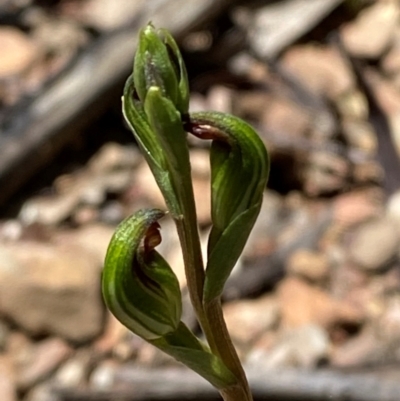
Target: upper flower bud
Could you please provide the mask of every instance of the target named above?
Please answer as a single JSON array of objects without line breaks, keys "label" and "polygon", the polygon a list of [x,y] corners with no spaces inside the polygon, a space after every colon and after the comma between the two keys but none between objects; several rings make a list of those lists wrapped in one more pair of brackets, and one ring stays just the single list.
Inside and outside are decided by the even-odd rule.
[{"label": "upper flower bud", "polygon": [[145,101],[148,91],[152,87],[156,87],[160,89],[163,96],[170,100],[181,114],[187,114],[188,110],[189,96],[189,87],[186,69],[180,52],[176,43],[170,34],[164,30],[157,30],[149,23],[140,33],[138,47],[135,58],[134,65],[134,82],[135,88],[141,102]]},{"label": "upper flower bud", "polygon": [[157,30],[150,24],[141,31],[134,63],[133,73],[128,79],[125,86],[123,100],[123,113],[135,136],[152,171],[164,197],[169,210],[174,218],[182,215],[185,210],[192,207],[189,203],[193,197],[190,170],[189,152],[187,142],[187,135],[183,128],[183,121],[188,113],[189,94],[188,79],[184,63],[178,47],[171,35],[165,30]]}]

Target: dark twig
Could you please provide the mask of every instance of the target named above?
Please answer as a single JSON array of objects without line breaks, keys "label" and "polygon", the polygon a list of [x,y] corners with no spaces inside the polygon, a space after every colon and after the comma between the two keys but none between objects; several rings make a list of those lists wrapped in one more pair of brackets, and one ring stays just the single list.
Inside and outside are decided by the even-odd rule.
[{"label": "dark twig", "polygon": [[49,84],[40,95],[17,106],[15,112],[8,110],[6,116],[0,114],[0,205],[4,204],[32,175],[51,161],[64,145],[75,137],[97,116],[109,105],[110,99],[114,98],[114,90],[120,91],[119,87],[131,70],[135,46],[133,38],[137,36],[139,28],[149,21],[169,29],[175,36],[180,37],[194,27],[214,17],[231,4],[231,0],[194,0],[190,2],[170,0],[145,1],[141,13],[133,15],[129,25],[98,39],[80,54],[67,69]]},{"label": "dark twig", "polygon": [[396,150],[392,134],[388,117],[376,96],[374,89],[366,75],[360,62],[348,53],[338,34],[334,34],[332,39],[340,51],[342,56],[350,65],[357,80],[357,84],[367,100],[369,111],[368,119],[375,131],[378,145],[377,154],[377,158],[383,169],[384,173],[384,180],[383,185],[387,194],[390,195],[400,189],[400,160]]}]

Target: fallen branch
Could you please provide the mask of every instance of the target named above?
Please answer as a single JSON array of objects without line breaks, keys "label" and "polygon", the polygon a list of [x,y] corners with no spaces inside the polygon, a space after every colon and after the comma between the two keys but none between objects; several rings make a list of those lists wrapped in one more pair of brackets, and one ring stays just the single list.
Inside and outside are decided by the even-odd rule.
[{"label": "fallen branch", "polygon": [[7,112],[5,118],[0,123],[0,206],[14,193],[40,168],[53,159],[65,143],[78,135],[90,122],[96,116],[109,105],[113,88],[120,87],[132,68],[132,61],[136,46],[134,38],[138,37],[138,30],[151,20],[154,24],[167,28],[177,39],[194,27],[212,18],[230,4],[230,0],[156,0],[143,3],[144,7],[139,14],[132,17],[131,24],[96,41],[77,58],[74,63],[46,88],[42,94]]},{"label": "fallen branch", "polygon": [[[257,401],[270,400],[285,401],[398,401],[400,392],[400,383],[394,380],[385,380],[375,377],[371,374],[353,374],[325,370],[313,371],[283,370],[285,371],[247,371],[252,390]],[[168,400],[215,401],[220,400],[216,391],[205,381],[191,372],[181,369],[154,369],[150,370],[125,366],[116,371],[114,379],[115,386],[124,389],[103,391],[93,390],[80,390],[54,389],[56,401],[151,401]]]},{"label": "fallen branch", "polygon": [[377,141],[377,158],[383,169],[384,173],[383,186],[388,196],[396,192],[400,189],[400,159],[397,153],[389,118],[377,97],[375,90],[359,60],[357,60],[347,51],[338,34],[333,36],[334,42],[340,51],[342,56],[349,64],[356,78],[360,90],[364,95],[368,105],[368,119],[375,132]]}]

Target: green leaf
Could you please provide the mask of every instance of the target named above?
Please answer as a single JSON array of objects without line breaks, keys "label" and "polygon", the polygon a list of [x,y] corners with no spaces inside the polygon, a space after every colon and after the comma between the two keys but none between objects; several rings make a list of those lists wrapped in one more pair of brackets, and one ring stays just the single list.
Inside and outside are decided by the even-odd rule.
[{"label": "green leaf", "polygon": [[238,216],[229,224],[215,243],[209,256],[207,263],[207,268],[204,289],[204,294],[203,301],[206,305],[221,295],[225,284],[232,270],[241,254],[246,243],[249,235],[258,216],[261,204],[262,203],[258,203]]},{"label": "green leaf", "polygon": [[163,150],[163,153],[170,167],[171,174],[173,174],[176,182],[181,182],[182,176],[186,177],[190,176],[190,167],[189,152],[187,142],[187,136],[182,124],[180,115],[175,108],[172,102],[167,98],[163,97],[159,88],[155,87],[151,87],[148,91],[145,103],[145,108],[146,114],[153,129]]},{"label": "green leaf", "polygon": [[193,333],[182,323],[181,323],[176,331],[161,338],[150,342],[160,349],[188,367],[203,377],[218,389],[224,389],[237,384],[237,379],[221,360],[220,358],[211,353],[209,349],[195,337]]},{"label": "green leaf", "polygon": [[135,137],[163,195],[169,210],[176,216],[181,215],[181,206],[172,182],[172,172],[159,136],[149,122],[148,117],[145,112],[144,107],[140,101],[135,99],[135,89],[132,76],[130,76],[125,84],[123,100],[123,114]]},{"label": "green leaf", "polygon": [[124,89],[124,94],[122,99],[123,105],[123,113],[124,117],[135,136],[136,139],[151,169],[166,170],[167,164],[166,159],[158,140],[149,124],[143,105],[140,101],[135,99],[135,94],[136,90],[134,84],[133,77],[131,74],[127,80]]}]

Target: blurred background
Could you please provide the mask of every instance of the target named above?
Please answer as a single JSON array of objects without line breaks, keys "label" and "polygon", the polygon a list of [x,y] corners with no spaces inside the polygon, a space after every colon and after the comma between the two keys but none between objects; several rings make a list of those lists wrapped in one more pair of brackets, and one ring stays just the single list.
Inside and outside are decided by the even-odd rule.
[{"label": "blurred background", "polygon": [[[106,248],[117,223],[141,207],[165,207],[157,186],[122,118],[120,100],[124,81],[130,73],[139,29],[149,21],[170,30],[178,41],[186,61],[191,85],[191,110],[217,110],[238,115],[256,127],[271,154],[271,174],[260,217],[224,294],[224,312],[233,340],[248,373],[257,400],[303,400],[394,401],[399,399],[400,327],[400,1],[396,0],[184,0],[0,0],[0,401],[48,401],[219,400],[218,395],[207,384],[126,330],[105,310],[100,291],[101,270]],[[208,143],[189,137],[199,224],[204,248],[210,224]],[[186,293],[182,259],[173,223],[166,218],[162,223],[163,242],[159,247],[177,273],[185,299],[184,321],[199,333]]]}]

